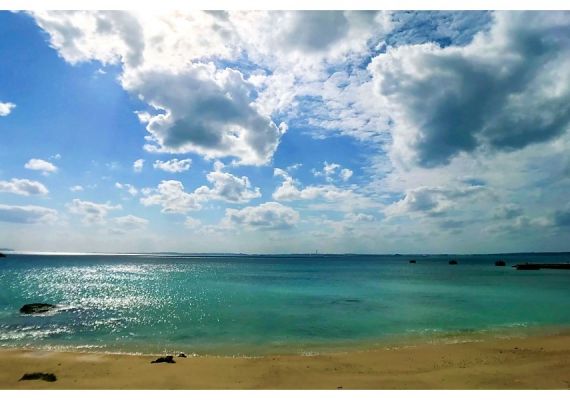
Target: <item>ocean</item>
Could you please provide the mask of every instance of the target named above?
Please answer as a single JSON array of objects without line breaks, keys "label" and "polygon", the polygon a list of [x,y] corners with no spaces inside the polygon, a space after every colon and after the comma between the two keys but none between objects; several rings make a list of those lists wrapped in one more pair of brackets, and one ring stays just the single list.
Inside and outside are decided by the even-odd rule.
[{"label": "ocean", "polygon": [[[226,256],[104,255],[12,255],[0,259],[0,346],[152,354],[182,352],[189,354],[232,356],[253,356],[265,354],[308,354],[387,343],[409,338],[450,339],[484,332],[497,335],[533,328],[570,327],[570,271],[558,270],[516,271],[511,265],[522,262],[570,262],[570,253],[534,254],[497,255],[432,255]],[[57,304],[57,309],[46,314],[26,315],[18,313],[21,305],[35,302]],[[494,262],[499,259],[507,261],[507,267],[495,267]],[[458,259],[458,265],[448,265],[450,259]]]}]

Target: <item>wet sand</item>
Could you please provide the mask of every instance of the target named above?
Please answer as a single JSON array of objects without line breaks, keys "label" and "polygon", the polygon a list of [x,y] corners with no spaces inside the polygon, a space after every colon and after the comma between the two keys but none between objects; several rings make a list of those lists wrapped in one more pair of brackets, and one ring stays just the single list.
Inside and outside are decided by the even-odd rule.
[{"label": "wet sand", "polygon": [[[504,339],[488,338],[481,341],[451,344],[433,343],[420,343],[355,351],[309,356],[266,356],[257,358],[205,357],[175,358],[176,364],[150,364],[157,356],[24,350],[0,350],[0,389],[335,389],[570,389],[570,332]],[[57,382],[33,381],[19,381],[23,374],[34,372],[55,373]]]}]

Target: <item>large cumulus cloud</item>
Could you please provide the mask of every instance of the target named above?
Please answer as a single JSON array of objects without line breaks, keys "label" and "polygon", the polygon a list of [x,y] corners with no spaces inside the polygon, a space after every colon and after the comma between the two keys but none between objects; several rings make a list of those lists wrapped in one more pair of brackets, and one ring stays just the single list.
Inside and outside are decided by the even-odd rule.
[{"label": "large cumulus cloud", "polygon": [[389,110],[394,121],[392,155],[395,161],[429,167],[443,165],[462,152],[473,152],[478,150],[505,151],[520,149],[530,144],[548,140],[567,131],[570,118],[570,12],[550,13],[497,12],[491,30],[478,33],[471,43],[463,47],[451,46],[442,48],[435,44],[407,45],[391,48],[384,54],[377,56],[369,67],[374,76],[376,92]]},{"label": "large cumulus cloud", "polygon": [[157,15],[147,13],[113,12],[37,12],[34,16],[39,25],[49,34],[51,44],[67,62],[74,63],[96,60],[105,64],[118,64],[122,66],[121,83],[125,89],[146,102],[152,111],[139,114],[149,133],[147,150],[174,153],[195,152],[208,158],[233,157],[243,164],[261,165],[269,161],[279,142],[281,132],[268,114],[260,112],[252,103],[255,97],[255,90],[236,69],[219,67],[207,60],[235,57],[239,50],[214,17],[209,14],[200,12]]},{"label": "large cumulus cloud", "polygon": [[273,154],[279,142],[281,132],[274,122],[267,116],[261,115],[253,105],[254,87],[246,81],[240,72],[229,68],[219,70],[212,64],[192,64],[183,72],[162,71],[152,70],[125,74],[123,84],[126,89],[139,94],[158,112],[152,115],[147,113],[139,114],[143,122],[147,123],[147,129],[150,133],[149,140],[154,143],[146,146],[147,150],[177,153],[195,152],[210,158],[229,156],[237,157],[242,163],[257,165],[266,163]]}]

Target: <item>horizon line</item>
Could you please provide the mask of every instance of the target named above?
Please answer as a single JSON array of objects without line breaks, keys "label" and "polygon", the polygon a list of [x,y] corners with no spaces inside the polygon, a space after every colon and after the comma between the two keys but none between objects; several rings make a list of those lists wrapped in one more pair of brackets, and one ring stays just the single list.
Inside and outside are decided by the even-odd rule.
[{"label": "horizon line", "polygon": [[429,252],[417,253],[357,253],[352,252],[334,253],[256,253],[234,252],[185,252],[169,251],[147,252],[80,252],[58,251],[24,251],[1,249],[0,253],[15,255],[40,255],[79,256],[83,255],[112,256],[143,256],[147,255],[162,256],[212,257],[221,257],[274,256],[308,256],[315,257],[338,256],[448,256],[446,255],[461,256],[494,255],[540,254],[565,254],[570,253],[570,251],[537,251],[519,252],[467,253],[433,253]]}]

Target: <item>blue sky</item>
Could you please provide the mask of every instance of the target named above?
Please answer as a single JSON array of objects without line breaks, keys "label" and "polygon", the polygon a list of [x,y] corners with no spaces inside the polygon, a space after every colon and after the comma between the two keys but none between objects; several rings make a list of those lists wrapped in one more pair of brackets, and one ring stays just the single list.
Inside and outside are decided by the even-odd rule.
[{"label": "blue sky", "polygon": [[557,251],[569,250],[570,120],[570,15],[565,12],[530,13],[480,12],[227,12],[149,13],[87,12],[0,13],[0,247],[34,251],[177,251],[200,252],[363,252],[367,253]]}]

